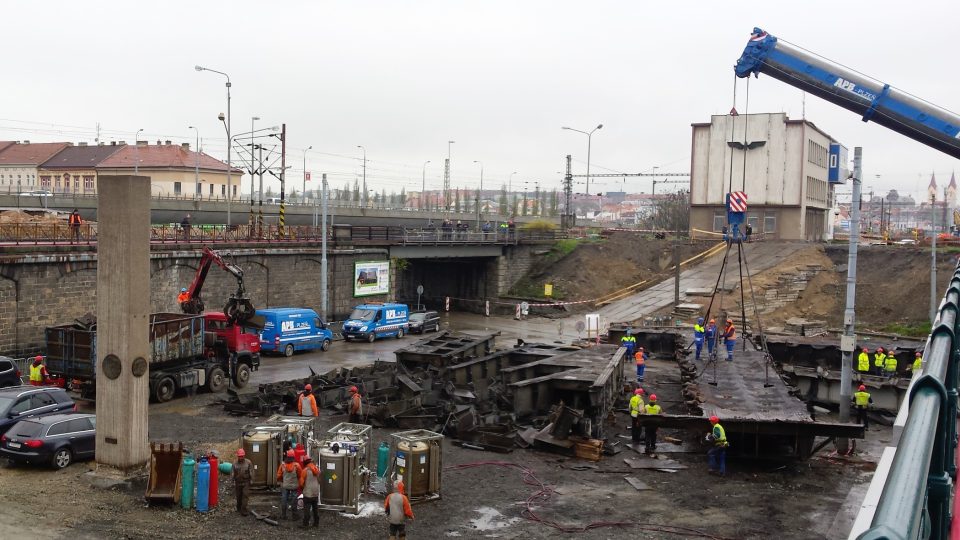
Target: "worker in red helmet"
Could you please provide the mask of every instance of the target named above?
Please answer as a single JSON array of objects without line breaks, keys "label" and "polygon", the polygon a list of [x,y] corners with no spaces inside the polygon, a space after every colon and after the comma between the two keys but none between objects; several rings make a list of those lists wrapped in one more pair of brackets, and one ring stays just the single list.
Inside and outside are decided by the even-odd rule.
[{"label": "worker in red helmet", "polygon": [[318,466],[312,462],[312,458],[307,454],[304,458],[303,468],[300,476],[299,485],[303,498],[304,504],[304,511],[302,523],[302,527],[307,527],[310,521],[311,514],[314,527],[318,527],[319,523],[318,502],[319,493],[323,478]]},{"label": "worker in red helmet", "polygon": [[874,358],[874,374],[879,376],[883,374],[883,370],[885,363],[886,359],[886,355],[882,347],[878,347],[875,353]]},{"label": "worker in red helmet", "polygon": [[312,393],[312,384],[306,384],[303,391],[297,396],[297,411],[300,416],[309,416],[318,417],[318,408],[315,397]]},{"label": "worker in red helmet", "polygon": [[296,506],[297,494],[299,487],[299,482],[302,471],[300,464],[296,462],[294,450],[287,450],[283,463],[279,465],[276,476],[276,480],[280,483],[281,499],[281,519],[286,519],[288,505],[291,506],[291,519],[296,519]]},{"label": "worker in red helmet", "polygon": [[910,371],[914,374],[919,373],[922,369],[922,353],[918,350],[915,354],[915,358],[911,367],[910,366]]},{"label": "worker in red helmet", "polygon": [[872,404],[872,399],[870,394],[866,390],[866,386],[862,384],[858,387],[858,391],[854,393],[852,399],[854,403],[857,413],[858,422],[864,425],[865,430],[869,430],[867,412],[869,405]]},{"label": "worker in red helmet", "polygon": [[351,386],[349,390],[351,397],[350,396],[349,413],[349,423],[360,424],[362,421],[362,399],[356,386]]},{"label": "worker in red helmet", "polygon": [[718,416],[711,416],[709,420],[712,426],[711,431],[707,436],[707,441],[712,443],[712,447],[708,450],[708,472],[712,474],[717,474],[722,477],[725,476],[725,465],[726,451],[729,446],[724,429],[720,423]]},{"label": "worker in red helmet", "polygon": [[870,355],[868,347],[863,347],[860,354],[858,355],[857,364],[857,370],[860,375],[868,374],[870,370]]},{"label": "worker in red helmet", "polygon": [[40,354],[34,357],[32,364],[29,367],[30,370],[29,375],[29,384],[35,386],[42,386],[49,381],[49,374],[43,362],[43,358]]},{"label": "worker in red helmet", "polygon": [[632,442],[637,446],[641,441],[642,427],[639,421],[639,416],[645,407],[643,397],[645,391],[641,388],[636,388],[629,402],[629,408],[631,419],[631,430]]},{"label": "worker in red helmet", "polygon": [[388,494],[384,503],[384,508],[388,517],[389,531],[389,540],[406,540],[405,520],[408,518],[412,520],[414,516],[409,500],[404,491],[404,485],[402,480],[397,480],[394,484],[394,488],[393,492]]},{"label": "worker in red helmet", "polygon": [[[646,425],[645,442],[645,454],[654,454],[656,449],[656,444],[658,427],[655,425]],[[658,402],[656,394],[651,394],[649,397],[649,402],[644,406],[644,415],[659,415],[662,413],[662,409]]]},{"label": "worker in red helmet", "polygon": [[234,482],[235,491],[237,506],[237,512],[244,516],[249,516],[248,505],[252,481],[253,465],[251,461],[245,458],[245,450],[241,448],[236,451],[236,459],[233,465],[233,470],[232,474]]}]

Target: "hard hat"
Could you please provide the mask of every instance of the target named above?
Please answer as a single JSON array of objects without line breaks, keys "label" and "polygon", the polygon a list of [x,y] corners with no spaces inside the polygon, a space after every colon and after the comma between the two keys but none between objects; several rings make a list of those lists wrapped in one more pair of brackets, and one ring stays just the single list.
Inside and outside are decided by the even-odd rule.
[{"label": "hard hat", "polygon": [[885,350],[881,347],[878,347],[877,350],[877,352],[882,352]]},{"label": "hard hat", "polygon": [[657,397],[655,394],[651,394],[649,397],[649,399],[652,403],[653,402],[657,401]]},{"label": "hard hat", "polygon": [[286,453],[286,457],[290,457],[291,458],[295,457],[295,454],[294,450],[288,450]]},{"label": "hard hat", "polygon": [[302,460],[304,464],[305,464],[312,461],[312,458],[308,455],[310,454],[306,454]]},{"label": "hard hat", "polygon": [[349,390],[352,393],[356,393],[358,392],[358,388],[355,386],[351,386]]},{"label": "hard hat", "polygon": [[634,394],[637,395],[641,395],[644,393],[643,389],[639,388],[638,388],[634,390]]},{"label": "hard hat", "polygon": [[922,355],[922,353],[918,351],[914,353],[916,357],[921,357]]},{"label": "hard hat", "polygon": [[733,320],[728,318],[726,321],[728,324],[732,324],[733,322]]},{"label": "hard hat", "polygon": [[711,318],[709,322],[711,323],[715,323],[715,319]]},{"label": "hard hat", "polygon": [[245,457],[245,450],[242,448],[241,448],[236,451],[236,455],[238,458],[242,458]]},{"label": "hard hat", "polygon": [[642,346],[638,348],[639,351],[643,351],[645,350],[644,347],[642,347]]},{"label": "hard hat", "polygon": [[187,292],[187,288],[181,288],[181,292]]},{"label": "hard hat", "polygon": [[866,389],[865,385],[863,385],[861,384],[858,389],[860,391],[865,391]]},{"label": "hard hat", "polygon": [[308,384],[305,385],[304,390],[310,392],[308,391],[312,391],[312,385],[308,383]]},{"label": "hard hat", "polygon": [[709,420],[710,420],[711,424],[715,424],[719,423],[719,419],[718,417],[714,415],[715,416],[711,416]]},{"label": "hard hat", "polygon": [[697,319],[697,323],[699,324],[703,324],[704,320],[705,319],[701,317]]},{"label": "hard hat", "polygon": [[43,358],[41,355],[37,355],[34,357],[34,361],[38,362],[42,362]]},{"label": "hard hat", "polygon": [[865,347],[862,348],[863,352],[868,353],[869,353],[869,348]]}]

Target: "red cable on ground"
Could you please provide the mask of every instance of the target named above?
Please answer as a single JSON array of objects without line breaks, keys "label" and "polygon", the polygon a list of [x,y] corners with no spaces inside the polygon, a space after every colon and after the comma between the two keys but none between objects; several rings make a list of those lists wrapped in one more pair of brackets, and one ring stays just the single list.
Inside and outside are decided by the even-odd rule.
[{"label": "red cable on ground", "polygon": [[687,527],[627,521],[602,521],[592,522],[582,526],[574,526],[564,525],[537,515],[533,510],[534,502],[539,501],[545,503],[556,493],[553,487],[540,480],[532,469],[514,463],[502,461],[482,461],[444,467],[444,470],[463,470],[486,466],[493,466],[516,469],[521,472],[521,476],[523,483],[539,489],[526,499],[525,508],[521,514],[525,519],[548,526],[565,533],[574,533],[607,527],[636,527],[645,531],[660,532],[682,536],[689,536],[707,538],[713,540],[729,540],[723,537],[717,536],[695,529]]}]

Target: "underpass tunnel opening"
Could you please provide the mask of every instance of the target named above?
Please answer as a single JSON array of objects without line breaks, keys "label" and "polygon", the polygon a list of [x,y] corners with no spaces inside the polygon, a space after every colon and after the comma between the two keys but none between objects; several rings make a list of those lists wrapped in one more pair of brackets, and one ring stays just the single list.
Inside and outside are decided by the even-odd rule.
[{"label": "underpass tunnel opening", "polygon": [[407,259],[404,267],[398,270],[396,295],[397,301],[408,304],[412,309],[417,309],[417,286],[422,285],[424,291],[419,301],[423,309],[443,311],[446,297],[450,297],[450,310],[482,313],[485,300],[496,297],[496,259],[491,257],[475,257],[473,258],[437,258]]}]

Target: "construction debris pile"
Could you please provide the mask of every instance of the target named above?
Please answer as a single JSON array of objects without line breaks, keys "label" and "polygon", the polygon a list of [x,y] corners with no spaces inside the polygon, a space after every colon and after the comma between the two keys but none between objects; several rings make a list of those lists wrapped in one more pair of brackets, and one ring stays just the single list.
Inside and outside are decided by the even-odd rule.
[{"label": "construction debris pile", "polygon": [[223,407],[228,413],[258,416],[295,410],[297,395],[309,383],[319,407],[345,413],[350,387],[355,385],[363,396],[365,422],[375,426],[405,429],[429,429],[454,437],[457,444],[477,449],[510,452],[517,446],[542,448],[599,460],[604,422],[612,412],[624,386],[624,350],[608,344],[589,347],[519,342],[510,349],[494,350],[495,333],[478,336],[443,332],[396,351],[396,362],[378,362],[370,366],[335,369],[323,374],[312,373],[304,379],[261,385],[255,395],[231,392]]}]

